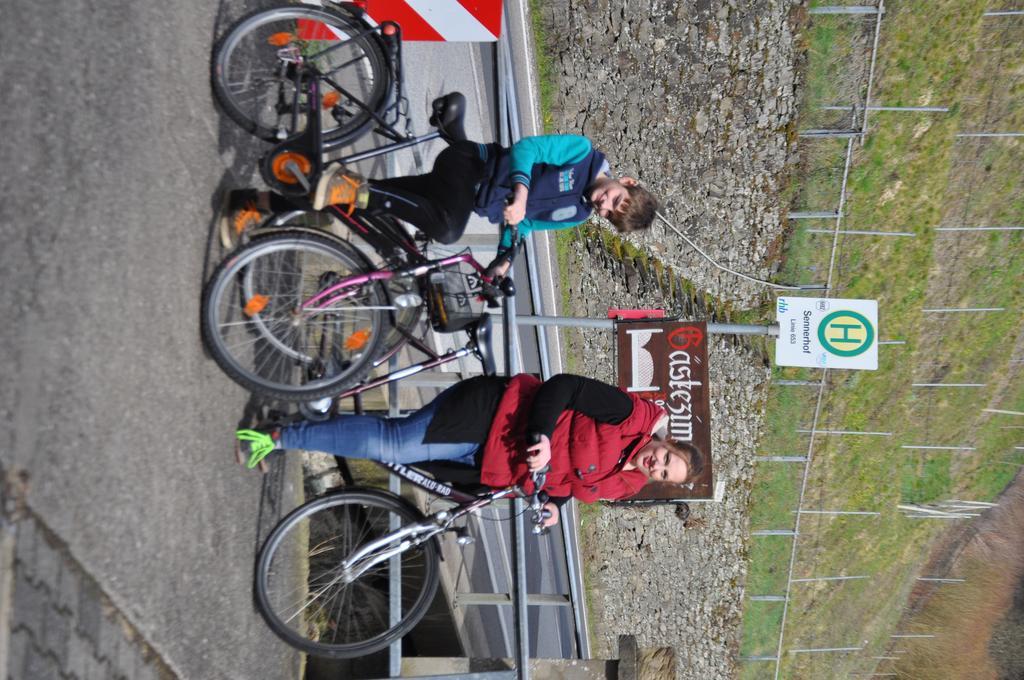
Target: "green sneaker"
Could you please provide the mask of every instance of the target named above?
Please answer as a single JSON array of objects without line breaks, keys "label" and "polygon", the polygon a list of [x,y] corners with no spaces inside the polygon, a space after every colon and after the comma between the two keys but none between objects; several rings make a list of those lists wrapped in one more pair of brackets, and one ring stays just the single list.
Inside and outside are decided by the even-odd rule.
[{"label": "green sneaker", "polygon": [[252,469],[260,465],[264,458],[272,452],[280,448],[280,444],[277,431],[265,432],[248,429],[241,429],[236,431],[236,455],[240,463],[244,461],[247,468]]}]

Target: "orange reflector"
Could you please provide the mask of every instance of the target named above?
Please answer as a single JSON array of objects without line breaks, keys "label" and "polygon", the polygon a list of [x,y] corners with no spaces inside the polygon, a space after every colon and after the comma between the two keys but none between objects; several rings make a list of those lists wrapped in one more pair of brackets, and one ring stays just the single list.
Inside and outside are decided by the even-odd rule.
[{"label": "orange reflector", "polygon": [[363,349],[369,340],[372,332],[370,328],[365,328],[354,332],[346,339],[344,344],[346,349],[353,351]]},{"label": "orange reflector", "polygon": [[333,91],[326,94],[322,97],[322,105],[323,109],[328,110],[336,106],[340,100],[340,93]]},{"label": "orange reflector", "polygon": [[267,40],[270,45],[278,47],[285,47],[295,39],[295,35],[289,32],[279,32],[271,35]]},{"label": "orange reflector", "polygon": [[288,166],[289,161],[295,163],[301,173],[308,176],[312,168],[312,163],[306,156],[292,151],[285,151],[276,155],[273,159],[271,165],[272,172],[275,178],[285,184],[296,184],[300,181],[291,171]]},{"label": "orange reflector", "polygon": [[256,315],[265,309],[270,300],[268,296],[256,294],[246,302],[244,309],[245,315],[251,317]]}]

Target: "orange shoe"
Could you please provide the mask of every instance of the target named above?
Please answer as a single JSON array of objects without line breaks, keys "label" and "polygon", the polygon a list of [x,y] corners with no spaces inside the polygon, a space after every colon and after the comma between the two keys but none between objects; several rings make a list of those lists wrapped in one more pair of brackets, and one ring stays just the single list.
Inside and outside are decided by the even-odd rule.
[{"label": "orange shoe", "polygon": [[265,220],[269,213],[257,209],[257,191],[250,189],[234,190],[226,192],[222,206],[219,226],[220,240],[223,247],[229,250],[234,249],[239,243],[243,234],[256,228]]},{"label": "orange shoe", "polygon": [[366,208],[369,197],[369,188],[365,179],[356,173],[346,172],[340,164],[335,164],[321,176],[313,196],[313,208],[320,211],[330,204],[344,207],[350,215],[354,210]]}]

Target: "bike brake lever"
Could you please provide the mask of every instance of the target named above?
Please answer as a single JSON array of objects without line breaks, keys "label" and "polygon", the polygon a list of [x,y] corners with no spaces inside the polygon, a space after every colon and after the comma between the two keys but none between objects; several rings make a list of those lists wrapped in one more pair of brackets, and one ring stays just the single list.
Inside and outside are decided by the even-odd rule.
[{"label": "bike brake lever", "polygon": [[484,281],[481,285],[481,295],[485,298],[486,304],[488,308],[497,308],[501,306],[498,300],[501,294],[501,291],[491,283]]}]

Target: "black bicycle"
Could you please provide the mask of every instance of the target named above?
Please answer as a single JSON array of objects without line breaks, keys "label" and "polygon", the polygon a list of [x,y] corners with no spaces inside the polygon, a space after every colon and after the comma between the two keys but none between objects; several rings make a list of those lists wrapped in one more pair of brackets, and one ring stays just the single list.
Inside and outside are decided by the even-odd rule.
[{"label": "black bicycle", "polygon": [[[215,46],[211,59],[211,83],[216,98],[227,115],[245,130],[273,145],[260,161],[261,176],[272,190],[285,195],[306,195],[317,183],[325,167],[325,154],[340,150],[372,130],[390,142],[367,151],[344,154],[330,161],[347,165],[439,138],[438,130],[415,137],[409,130],[408,103],[403,93],[401,28],[394,22],[369,25],[357,4],[333,1],[330,5],[283,4],[249,13],[232,25]],[[443,108],[443,97],[434,104]]]},{"label": "black bicycle", "polygon": [[[345,2],[324,6],[284,4],[252,12],[236,22],[217,43],[212,54],[212,89],[225,112],[243,128],[266,141],[281,141],[306,129],[312,123],[319,124],[329,149],[340,147],[365,133],[382,118],[394,113],[400,98],[400,39],[393,24],[374,28],[363,21],[357,7]],[[303,80],[315,71],[321,84],[314,107],[307,107],[309,92]]]},{"label": "black bicycle", "polygon": [[[493,372],[493,357],[482,352],[479,337],[490,333],[490,318],[483,309],[516,292],[511,280],[491,278],[467,250],[438,257],[427,253],[428,239],[410,236],[400,222],[386,214],[355,213],[331,206],[321,212],[298,211],[275,216],[217,267],[204,290],[201,319],[203,339],[219,366],[238,383],[257,394],[305,403],[310,417],[329,412],[330,402],[472,354],[482,360],[486,372]],[[274,143],[259,165],[270,188],[286,195],[306,194],[317,183],[326,163],[351,163],[439,138],[440,130],[416,137],[398,127],[408,108],[402,94],[401,29],[390,21],[371,27],[352,4],[339,3],[330,8],[305,5],[283,5],[250,13],[234,24],[217,44],[212,59],[213,89],[227,114],[251,133]],[[432,329],[444,333],[466,330],[471,338],[463,348],[439,354],[415,330],[425,315]],[[418,348],[428,359],[366,383],[364,378],[408,343]],[[326,162],[324,156],[372,129],[391,141],[383,146]],[[434,103],[435,123],[461,126],[462,109],[443,96]]]}]

